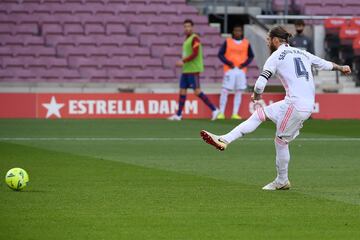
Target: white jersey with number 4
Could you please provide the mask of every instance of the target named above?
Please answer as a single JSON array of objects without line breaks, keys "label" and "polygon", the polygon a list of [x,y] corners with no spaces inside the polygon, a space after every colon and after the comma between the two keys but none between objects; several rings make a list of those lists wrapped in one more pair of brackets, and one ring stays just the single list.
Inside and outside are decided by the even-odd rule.
[{"label": "white jersey with number 4", "polygon": [[263,72],[259,78],[264,77],[267,81],[272,75],[276,75],[281,81],[286,91],[285,101],[291,104],[293,104],[297,111],[301,111],[312,112],[314,108],[315,98],[315,89],[311,67],[312,66],[320,70],[332,70],[333,66],[331,62],[327,61],[305,51],[292,47],[287,44],[282,44],[267,60],[263,68]]}]

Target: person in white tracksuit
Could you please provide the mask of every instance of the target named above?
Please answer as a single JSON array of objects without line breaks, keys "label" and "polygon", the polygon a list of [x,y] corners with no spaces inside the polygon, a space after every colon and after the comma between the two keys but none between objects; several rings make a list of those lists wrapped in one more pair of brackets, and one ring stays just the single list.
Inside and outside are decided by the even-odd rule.
[{"label": "person in white tracksuit", "polygon": [[243,35],[243,26],[239,25],[234,25],[232,33],[232,37],[225,40],[218,53],[218,57],[224,65],[224,75],[221,93],[220,94],[219,105],[220,113],[217,117],[217,119],[225,119],[225,110],[227,103],[228,98],[228,94],[232,91],[234,91],[233,109],[231,119],[241,119],[241,116],[238,114],[241,103],[242,97],[242,92],[247,89],[247,81],[246,76],[247,68],[252,61],[254,57],[250,42]]},{"label": "person in white tracksuit", "polygon": [[227,134],[219,136],[203,130],[201,131],[201,135],[204,141],[214,146],[219,150],[225,150],[228,144],[245,135],[252,132],[263,122],[268,118],[276,124],[275,146],[276,150],[276,164],[277,176],[274,181],[263,187],[264,190],[284,190],[290,188],[290,182],[288,178],[288,165],[290,160],[289,143],[299,135],[299,131],[302,127],[304,122],[310,117],[314,109],[315,99],[315,89],[311,67],[313,66],[320,70],[339,71],[346,75],[351,73],[350,66],[340,66],[336,64],[320,58],[308,52],[289,46],[289,38],[292,36],[283,27],[278,26],[271,29],[268,36],[268,45],[272,54],[265,63],[261,74],[257,79],[252,96],[252,101],[256,101],[260,100],[268,80],[271,76],[276,75],[281,81],[286,91],[286,95],[284,99],[263,108],[259,108],[251,115],[249,119],[240,124]]}]

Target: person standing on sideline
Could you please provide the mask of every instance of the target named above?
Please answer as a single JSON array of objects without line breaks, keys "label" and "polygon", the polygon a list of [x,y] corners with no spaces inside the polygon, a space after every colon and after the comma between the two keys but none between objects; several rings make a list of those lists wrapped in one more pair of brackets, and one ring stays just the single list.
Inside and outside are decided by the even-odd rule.
[{"label": "person standing on sideline", "polygon": [[200,73],[204,71],[203,57],[202,46],[199,36],[193,32],[193,28],[194,24],[192,20],[186,19],[184,22],[184,31],[186,38],[183,44],[182,51],[182,59],[177,62],[176,65],[178,67],[182,67],[182,74],[180,80],[179,104],[177,113],[169,117],[168,119],[178,121],[182,119],[182,112],[185,104],[187,93],[187,89],[190,88],[194,90],[194,94],[200,98],[212,111],[212,120],[215,120],[220,111],[215,107],[205,94],[201,91],[200,86]]},{"label": "person standing on sideline", "polygon": [[296,35],[292,38],[291,38],[289,42],[290,46],[298,48],[306,51],[312,54],[314,54],[314,48],[312,40],[308,37],[303,34],[303,33],[305,26],[305,22],[302,20],[296,20],[294,24],[295,26],[296,31]]},{"label": "person standing on sideline", "polygon": [[227,38],[221,47],[218,54],[219,59],[224,63],[224,76],[220,98],[220,113],[216,119],[225,119],[225,110],[227,102],[229,91],[235,91],[234,97],[232,119],[241,119],[238,113],[241,103],[242,93],[247,87],[247,82],[246,78],[247,66],[250,64],[254,57],[254,55],[249,42],[246,38],[243,37],[243,27],[240,25],[235,25],[232,34],[232,38]]}]

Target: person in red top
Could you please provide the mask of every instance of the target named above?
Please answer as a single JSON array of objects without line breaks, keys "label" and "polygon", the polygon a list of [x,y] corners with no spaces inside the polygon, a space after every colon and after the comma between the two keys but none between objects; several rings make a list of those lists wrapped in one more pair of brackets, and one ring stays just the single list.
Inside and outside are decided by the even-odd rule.
[{"label": "person in red top", "polygon": [[174,120],[178,121],[182,119],[182,111],[184,107],[187,93],[187,89],[190,88],[194,90],[194,94],[200,98],[212,111],[212,120],[215,120],[219,112],[219,111],[205,94],[201,91],[199,77],[200,79],[200,73],[204,70],[202,50],[202,47],[199,36],[193,32],[193,27],[194,23],[189,19],[184,20],[184,32],[186,36],[183,45],[183,53],[182,59],[176,62],[176,67],[182,67],[182,73],[180,81],[179,103],[178,112],[167,119]]},{"label": "person in red top", "polygon": [[225,119],[225,114],[224,116],[229,91],[235,91],[233,108],[232,119],[242,119],[238,114],[241,102],[242,93],[247,87],[246,74],[247,70],[247,66],[250,64],[254,57],[249,41],[243,37],[243,27],[240,25],[235,25],[232,34],[232,38],[227,38],[226,40],[220,49],[218,55],[219,59],[224,63],[224,77],[220,99],[220,113],[217,118],[220,119]]},{"label": "person in red top", "polygon": [[[192,49],[193,51],[191,55],[177,62],[176,66],[183,66],[184,63],[189,62],[196,58],[198,56],[199,52],[200,40],[198,36],[194,36],[194,37],[192,41]],[[189,35],[185,37],[188,38],[189,36]],[[197,73],[195,74],[199,74],[201,73]]]}]

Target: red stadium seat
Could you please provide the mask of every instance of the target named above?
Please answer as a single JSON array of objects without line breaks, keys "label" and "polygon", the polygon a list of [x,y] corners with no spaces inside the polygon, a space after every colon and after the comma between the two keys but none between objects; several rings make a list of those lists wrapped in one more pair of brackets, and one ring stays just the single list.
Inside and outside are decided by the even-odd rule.
[{"label": "red stadium seat", "polygon": [[135,3],[152,4],[165,4],[175,6],[179,5],[183,5],[186,4],[185,0],[131,0],[128,2]]},{"label": "red stadium seat", "polygon": [[[122,82],[120,81],[128,82],[132,82],[132,80],[134,76],[132,73],[132,72],[122,69],[111,69],[107,70],[108,77],[110,78],[109,82]],[[151,76],[150,79],[152,78]]]},{"label": "red stadium seat", "polygon": [[4,35],[0,37],[0,45],[3,46],[7,45],[7,46],[11,45],[30,46],[40,46],[44,45],[44,40],[42,37],[34,36],[18,35],[16,36]]},{"label": "red stadium seat", "polygon": [[96,47],[88,46],[90,47],[82,46],[77,46],[79,47],[71,46],[58,46],[57,49],[57,53],[58,55],[63,57],[74,56],[106,56],[110,57],[115,56],[127,56],[131,57],[142,56],[150,56],[150,54],[149,49],[137,47],[137,46],[120,47],[106,46]]},{"label": "red stadium seat", "polygon": [[16,78],[28,79],[32,78],[30,79],[42,78],[32,69],[23,69],[19,68],[19,69],[14,68],[12,69],[8,69],[8,70],[12,75],[12,76]]},{"label": "red stadium seat", "polygon": [[84,27],[80,24],[74,23],[67,23],[65,24],[64,25],[64,34],[67,35],[84,35],[85,33]]},{"label": "red stadium seat", "polygon": [[67,60],[63,58],[49,57],[38,57],[40,58],[30,59],[22,59],[25,60],[27,62],[27,66],[30,67],[46,66],[44,67],[50,69],[59,68],[67,68],[68,66]]},{"label": "red stadium seat", "polygon": [[12,35],[13,33],[12,25],[13,26],[15,25],[13,24],[1,24],[0,27],[0,35]]},{"label": "red stadium seat", "polygon": [[219,49],[220,48],[205,48],[203,49],[203,53],[205,57],[205,58],[210,57],[217,57]]},{"label": "red stadium seat", "polygon": [[343,7],[343,3],[342,1],[334,0],[325,0],[327,1],[322,1],[322,2],[325,7],[332,6],[341,7],[339,8]]},{"label": "red stadium seat", "polygon": [[77,68],[82,67],[92,67],[101,69],[104,68],[116,68],[120,69],[125,68],[132,68],[132,69],[136,68],[139,70],[149,68],[153,68],[153,67],[157,68],[161,67],[161,63],[160,59],[154,59],[150,57],[140,57],[137,59],[126,56],[118,57],[69,57],[69,66]]},{"label": "red stadium seat", "polygon": [[[59,4],[67,2],[66,0],[41,0],[41,3],[58,3]],[[23,0],[26,1],[37,1],[35,0]],[[77,1],[82,1],[80,0],[79,0]],[[69,0],[68,2],[70,2]]]},{"label": "red stadium seat", "polygon": [[68,79],[79,78],[80,76],[79,72],[77,70],[73,70],[68,68],[56,68],[55,70],[53,69],[39,69],[41,68],[34,70],[34,71],[38,77],[39,76],[43,79],[53,79],[57,80]]},{"label": "red stadium seat", "polygon": [[86,35],[95,34],[105,34],[105,26],[104,28],[103,24],[95,23],[86,23],[85,26],[85,33]]},{"label": "red stadium seat", "polygon": [[151,73],[156,79],[160,79],[161,81],[161,79],[165,80],[170,79],[174,79],[175,77],[175,73],[173,71],[166,69],[160,69],[158,70],[151,70],[152,73]]},{"label": "red stadium seat", "polygon": [[170,71],[163,70],[159,69],[160,70],[154,70],[146,69],[142,71],[132,70],[131,73],[132,75],[134,80],[139,82],[146,81],[146,79],[153,80],[159,79],[170,78],[173,76],[173,73]]},{"label": "red stadium seat", "polygon": [[78,36],[74,35],[68,36],[46,36],[46,44],[50,46],[64,45],[75,46],[114,46],[119,47],[124,46],[138,46],[139,44],[138,38],[130,36],[125,35],[121,35],[109,36],[99,34],[101,35],[94,35],[90,37],[88,36]]},{"label": "red stadium seat", "polygon": [[100,59],[103,58],[107,59],[107,57],[88,57],[70,56],[68,57],[69,65],[69,66],[73,68],[86,67],[101,68]]},{"label": "red stadium seat", "polygon": [[48,69],[60,67],[64,68],[68,66],[67,61],[68,60],[64,59],[53,57],[5,57],[3,58],[3,62],[2,64],[4,68],[12,67],[16,67],[27,68],[35,67],[50,68]]},{"label": "red stadium seat", "polygon": [[[289,4],[290,12],[292,11],[292,6],[294,6],[294,10],[298,11],[302,14],[321,15],[329,15],[340,16],[344,15],[345,16],[352,15],[357,16],[359,13],[360,2],[356,0],[345,0],[341,1],[335,0],[325,0],[327,1],[319,0],[294,0],[293,5]],[[284,1],[280,0],[275,0],[277,1],[273,1],[273,7],[275,11],[284,11]]]},{"label": "red stadium seat", "polygon": [[108,74],[106,70],[96,69],[95,69],[92,67],[83,67],[79,68],[80,77],[88,79],[91,81],[99,81],[97,80],[107,81],[109,78]]},{"label": "red stadium seat", "polygon": [[156,57],[167,56],[176,56],[180,57],[181,49],[174,47],[170,47],[155,45],[154,44],[151,48],[151,55]]},{"label": "red stadium seat", "polygon": [[0,56],[15,56],[13,57],[20,56],[32,56],[36,57],[41,56],[55,56],[55,49],[42,46],[28,46],[24,47],[20,46],[9,46],[7,47],[0,47]]},{"label": "red stadium seat", "polygon": [[343,45],[352,45],[352,41],[356,38],[360,36],[360,30],[358,27],[348,26],[342,26],[340,30],[339,36],[340,40],[340,43]]},{"label": "red stadium seat", "polygon": [[109,3],[124,4],[126,4],[130,1],[128,0],[103,0],[103,2],[108,4]]},{"label": "red stadium seat", "polygon": [[205,48],[206,47],[211,47],[219,49],[222,44],[226,40],[218,37],[215,36],[217,35],[213,35],[211,36],[207,36],[203,38],[201,38],[201,41]]},{"label": "red stadium seat", "polygon": [[50,35],[50,34],[54,35],[54,34],[58,35],[62,35],[64,34],[64,30],[62,26],[59,24],[44,24],[42,27],[42,33],[45,35]]},{"label": "red stadium seat", "polygon": [[8,70],[9,69],[0,69],[0,81],[5,81],[3,80],[8,81],[14,82],[17,80],[13,79],[16,77],[15,76],[13,72]]},{"label": "red stadium seat", "polygon": [[131,6],[136,10],[137,15],[138,14],[155,14],[160,15],[161,12],[165,12],[168,14],[178,14],[178,10],[175,8],[171,7],[171,6],[167,8],[162,5],[159,7],[160,6],[153,4],[149,5],[145,5],[135,4]]},{"label": "red stadium seat", "polygon": [[141,60],[141,64],[145,67],[143,68],[150,69],[160,69],[162,67],[162,63],[160,58],[144,58]]},{"label": "red stadium seat", "polygon": [[16,24],[4,23],[0,23],[0,34],[10,35],[34,35],[38,34],[39,30],[37,25],[35,24]]},{"label": "red stadium seat", "polygon": [[[208,28],[209,24],[207,18],[208,17],[197,15],[193,16],[191,18],[195,24],[197,29],[198,26],[207,26]],[[169,16],[165,19],[169,22],[170,25],[175,24],[183,26],[182,25],[184,20],[184,16],[174,15],[173,16]],[[152,23],[154,22],[149,21]]]},{"label": "red stadium seat", "polygon": [[109,35],[119,34],[123,35],[126,34],[126,28],[122,25],[110,23],[106,25],[106,34]]},{"label": "red stadium seat", "polygon": [[155,34],[151,35],[147,34],[141,34],[139,35],[140,43],[141,45],[145,46],[150,47],[154,45],[168,46],[181,45],[183,40],[181,37],[176,36],[174,37],[160,38],[156,35]]},{"label": "red stadium seat", "polygon": [[0,13],[0,22],[3,24],[9,24],[13,25],[18,23],[17,18],[13,17],[10,18],[7,13],[1,12]]},{"label": "red stadium seat", "polygon": [[328,18],[324,20],[324,24],[326,32],[328,33],[337,34],[340,30],[341,27],[346,25],[347,23],[345,19],[343,18]]},{"label": "red stadium seat", "polygon": [[178,56],[165,56],[167,55],[163,56],[162,61],[163,59],[162,63],[165,68],[170,69],[175,69],[175,65],[176,61],[177,61],[181,58]]},{"label": "red stadium seat", "polygon": [[205,70],[208,71],[210,69],[214,70],[214,71],[218,68],[220,60],[217,58],[205,58],[204,61],[205,66]]},{"label": "red stadium seat", "polygon": [[[59,45],[65,45],[76,46],[77,43],[78,45],[78,41],[74,40],[77,38],[75,37],[81,37],[83,36],[73,36],[75,35],[68,36],[50,35],[46,35],[45,38],[46,45],[50,46],[55,47]],[[90,39],[87,36],[86,39],[88,39],[92,42],[92,39]]]},{"label": "red stadium seat", "polygon": [[360,28],[360,17],[355,17],[351,19],[350,22],[350,26],[355,27],[356,27]]},{"label": "red stadium seat", "polygon": [[[2,60],[2,68],[27,68],[27,62],[24,61],[24,56],[23,58],[17,57],[3,57]],[[30,58],[34,59],[33,57]]]},{"label": "red stadium seat", "polygon": [[3,47],[0,47],[0,57],[11,56],[13,56],[12,47],[7,46],[5,47],[1,46]]},{"label": "red stadium seat", "polygon": [[355,57],[356,56],[360,56],[360,36],[359,36],[353,40],[353,45],[352,45]]},{"label": "red stadium seat", "polygon": [[209,27],[207,17],[198,15],[196,8],[186,5],[186,0],[4,0],[0,5],[0,66],[7,70],[0,73],[0,79],[4,80],[3,76],[7,77],[15,72],[13,79],[17,81],[74,81],[78,82],[97,81],[127,81],[174,82],[178,81],[174,64],[181,56],[181,48],[184,38],[182,25],[185,18],[190,18],[194,21],[204,47],[207,71],[204,75],[205,79],[218,82],[219,70],[222,74],[221,64],[216,55],[220,45],[225,40],[220,37],[217,29]]}]

